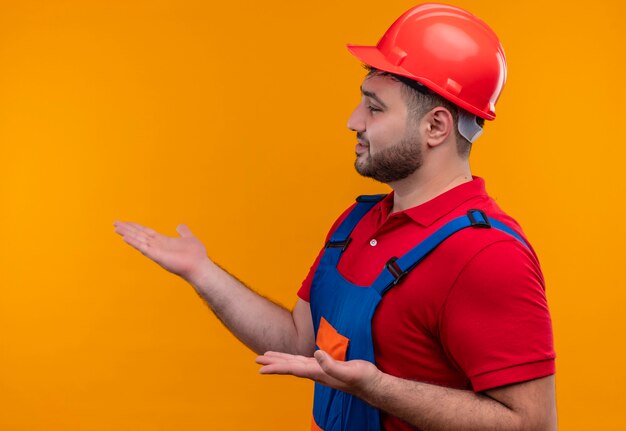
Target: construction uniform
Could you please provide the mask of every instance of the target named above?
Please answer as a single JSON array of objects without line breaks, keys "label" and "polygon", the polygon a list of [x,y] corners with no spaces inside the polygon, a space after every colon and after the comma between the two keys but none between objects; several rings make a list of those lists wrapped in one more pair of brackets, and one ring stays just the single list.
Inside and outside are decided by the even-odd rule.
[{"label": "construction uniform", "polygon": [[[310,301],[317,346],[340,360],[362,359],[372,361],[383,372],[406,379],[477,392],[550,375],[555,372],[551,323],[545,295],[545,286],[537,258],[517,223],[502,211],[486,193],[483,179],[475,178],[419,206],[392,214],[393,196],[362,198],[339,218],[329,233],[327,244],[318,257],[298,294],[303,300]],[[397,418],[379,413],[356,397],[316,384],[313,429],[375,431],[383,427],[388,431],[416,429]]]}]

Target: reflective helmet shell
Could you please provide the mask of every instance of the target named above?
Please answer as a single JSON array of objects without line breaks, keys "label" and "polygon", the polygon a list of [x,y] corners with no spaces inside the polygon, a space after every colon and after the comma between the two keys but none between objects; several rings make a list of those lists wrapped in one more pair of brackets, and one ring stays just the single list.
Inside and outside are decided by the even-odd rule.
[{"label": "reflective helmet shell", "polygon": [[503,48],[494,32],[481,20],[465,10],[449,5],[429,3],[419,5],[409,10],[399,17],[386,32],[376,46],[348,45],[348,50],[362,62],[377,69],[396,74],[415,80],[462,108],[487,120],[493,120],[495,116],[495,105],[503,88],[506,78],[506,61]]}]

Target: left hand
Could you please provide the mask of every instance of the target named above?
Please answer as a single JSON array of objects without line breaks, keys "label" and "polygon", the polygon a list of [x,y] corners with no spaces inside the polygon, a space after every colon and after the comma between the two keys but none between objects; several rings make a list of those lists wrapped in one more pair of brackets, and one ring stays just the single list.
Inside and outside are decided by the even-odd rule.
[{"label": "left hand", "polygon": [[200,240],[196,238],[186,225],[179,225],[176,229],[180,237],[169,237],[137,223],[116,221],[114,224],[116,233],[122,236],[124,241],[161,266],[168,271],[180,276],[192,284],[196,284],[201,279],[200,275],[209,260],[204,246]]},{"label": "left hand", "polygon": [[310,379],[321,384],[361,397],[379,384],[382,373],[375,365],[370,362],[362,360],[338,361],[322,350],[317,350],[313,357],[308,357],[277,352],[267,352],[261,356],[257,357],[256,362],[264,366],[260,370],[260,374],[271,374],[292,375],[298,377]]}]

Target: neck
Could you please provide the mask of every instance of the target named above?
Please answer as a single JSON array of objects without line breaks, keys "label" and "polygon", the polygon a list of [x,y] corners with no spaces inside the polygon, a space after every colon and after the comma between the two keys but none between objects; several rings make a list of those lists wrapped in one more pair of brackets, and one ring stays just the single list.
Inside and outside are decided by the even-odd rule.
[{"label": "neck", "polygon": [[428,170],[424,165],[410,176],[402,180],[389,184],[394,191],[394,200],[392,213],[405,210],[422,204],[432,199],[461,184],[468,182],[472,180],[472,175],[469,167],[469,163],[466,162],[444,169],[440,166],[432,166]]}]

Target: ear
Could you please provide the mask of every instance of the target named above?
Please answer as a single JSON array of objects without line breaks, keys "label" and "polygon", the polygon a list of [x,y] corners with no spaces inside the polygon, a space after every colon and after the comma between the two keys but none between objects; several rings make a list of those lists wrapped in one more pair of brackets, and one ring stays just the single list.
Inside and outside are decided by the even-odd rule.
[{"label": "ear", "polygon": [[424,119],[426,122],[426,135],[427,139],[426,142],[429,147],[435,147],[440,145],[453,133],[454,125],[453,117],[449,110],[440,106],[434,108],[425,115]]}]

